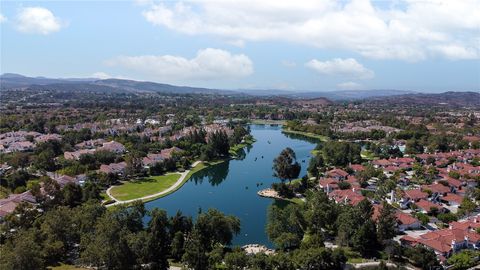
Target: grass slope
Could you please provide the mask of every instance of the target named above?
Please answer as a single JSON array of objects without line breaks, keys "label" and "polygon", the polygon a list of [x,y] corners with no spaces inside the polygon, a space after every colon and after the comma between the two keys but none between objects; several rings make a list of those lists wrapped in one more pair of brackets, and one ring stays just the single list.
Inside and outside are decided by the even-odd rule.
[{"label": "grass slope", "polygon": [[119,186],[113,187],[110,192],[112,196],[119,200],[129,200],[139,198],[157,193],[167,189],[170,187],[179,179],[180,175],[181,174],[177,173],[165,174],[167,175],[153,176],[138,180],[127,182]]},{"label": "grass slope", "polygon": [[329,139],[327,136],[321,135],[316,134],[312,133],[297,131],[284,128],[282,131],[286,133],[302,135],[303,136],[312,138],[317,139],[323,141],[328,141]]}]

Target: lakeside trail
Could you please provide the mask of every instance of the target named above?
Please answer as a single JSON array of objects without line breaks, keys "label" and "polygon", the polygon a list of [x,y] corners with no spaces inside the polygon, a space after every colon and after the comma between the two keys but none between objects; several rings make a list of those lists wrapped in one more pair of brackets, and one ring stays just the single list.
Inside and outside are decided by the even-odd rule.
[{"label": "lakeside trail", "polygon": [[[110,207],[115,205],[126,204],[134,202],[140,200],[145,200],[154,198],[168,193],[174,190],[180,185],[182,185],[183,182],[190,172],[190,169],[180,173],[180,175],[179,179],[178,179],[173,185],[166,189],[160,192],[142,197],[134,199],[126,200],[119,200],[115,198],[111,195],[111,189],[116,186],[111,186],[106,190],[106,194],[108,195],[110,199],[114,200],[116,202],[106,205],[106,207]],[[197,161],[192,164],[192,168],[196,167],[201,161]]]}]

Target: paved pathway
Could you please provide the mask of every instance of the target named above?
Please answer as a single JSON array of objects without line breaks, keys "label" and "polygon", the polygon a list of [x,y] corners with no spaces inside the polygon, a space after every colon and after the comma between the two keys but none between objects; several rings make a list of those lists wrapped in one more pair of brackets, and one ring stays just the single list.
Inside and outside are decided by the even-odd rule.
[{"label": "paved pathway", "polygon": [[[160,192],[142,197],[134,199],[128,200],[119,200],[115,198],[111,195],[111,189],[116,186],[112,186],[110,187],[106,190],[106,194],[112,199],[116,202],[109,204],[105,206],[110,207],[114,205],[126,204],[131,203],[138,200],[144,200],[154,198],[168,193],[174,190],[180,185],[181,185],[184,180],[187,176],[190,171],[191,170],[187,170],[182,173],[180,177],[173,185],[166,189]],[[201,161],[197,161],[192,164],[192,168],[198,165]]]}]

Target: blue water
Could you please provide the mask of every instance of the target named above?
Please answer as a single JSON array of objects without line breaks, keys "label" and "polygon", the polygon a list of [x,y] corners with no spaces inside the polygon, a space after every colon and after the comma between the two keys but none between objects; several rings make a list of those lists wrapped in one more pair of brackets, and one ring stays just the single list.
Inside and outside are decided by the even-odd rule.
[{"label": "blue water", "polygon": [[280,181],[274,178],[272,168],[273,160],[284,148],[289,147],[296,151],[297,159],[302,167],[300,175],[305,175],[311,150],[315,147],[314,142],[294,136],[283,134],[280,126],[256,125],[251,125],[251,133],[257,141],[252,146],[245,150],[245,154],[242,159],[230,160],[198,172],[180,189],[171,195],[146,203],[146,209],[152,209],[156,207],[166,210],[169,215],[173,215],[179,210],[185,215],[190,215],[195,217],[199,210],[205,211],[210,208],[216,208],[227,214],[237,216],[241,221],[241,233],[233,239],[233,245],[243,245],[251,243],[263,244],[269,247],[273,247],[265,232],[267,210],[270,205],[275,202],[273,199],[263,198],[257,195],[257,191],[269,187],[274,182]]}]

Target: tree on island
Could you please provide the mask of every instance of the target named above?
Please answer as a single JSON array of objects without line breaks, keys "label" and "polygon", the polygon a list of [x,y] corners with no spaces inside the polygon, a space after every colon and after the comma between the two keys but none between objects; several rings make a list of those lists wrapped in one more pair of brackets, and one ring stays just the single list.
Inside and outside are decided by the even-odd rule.
[{"label": "tree on island", "polygon": [[273,176],[279,178],[283,183],[286,179],[290,181],[293,179],[298,178],[301,168],[300,164],[297,161],[295,152],[291,148],[287,147],[279,154],[279,156],[274,159],[273,168],[274,172]]}]

